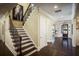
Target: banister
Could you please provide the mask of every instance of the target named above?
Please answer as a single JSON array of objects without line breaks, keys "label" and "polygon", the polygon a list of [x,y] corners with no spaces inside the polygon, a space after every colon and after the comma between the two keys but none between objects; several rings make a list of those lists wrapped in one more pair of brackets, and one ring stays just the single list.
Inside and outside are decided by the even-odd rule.
[{"label": "banister", "polygon": [[27,10],[26,10],[24,15],[22,19],[23,19],[23,26],[25,22],[29,15],[31,11],[31,3],[30,3],[27,8]]},{"label": "banister", "polygon": [[29,4],[26,11],[25,12],[23,16],[23,18],[24,18],[27,12],[28,11],[30,6],[31,6],[31,3],[29,3]]},{"label": "banister", "polygon": [[19,36],[20,40],[20,47],[19,45],[20,49],[20,56],[22,56],[21,44],[22,39],[21,36]]}]

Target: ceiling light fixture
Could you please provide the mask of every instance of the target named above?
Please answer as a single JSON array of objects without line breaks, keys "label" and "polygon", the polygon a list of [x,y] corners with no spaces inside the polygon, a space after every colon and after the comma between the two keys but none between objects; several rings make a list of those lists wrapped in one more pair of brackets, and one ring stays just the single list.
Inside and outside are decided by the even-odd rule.
[{"label": "ceiling light fixture", "polygon": [[59,5],[54,5],[55,14],[56,13],[61,12],[61,9],[57,6]]},{"label": "ceiling light fixture", "polygon": [[56,5],[54,5],[54,9],[57,9],[59,7]]}]

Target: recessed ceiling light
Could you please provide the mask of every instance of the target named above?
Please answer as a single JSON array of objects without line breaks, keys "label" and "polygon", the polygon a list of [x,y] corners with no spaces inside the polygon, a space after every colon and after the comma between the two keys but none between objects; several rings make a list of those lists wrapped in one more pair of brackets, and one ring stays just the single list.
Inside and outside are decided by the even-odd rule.
[{"label": "recessed ceiling light", "polygon": [[56,9],[59,7],[56,5],[53,7]]},{"label": "recessed ceiling light", "polygon": [[54,9],[55,13],[61,12],[62,11],[59,7],[58,5],[54,5]]}]

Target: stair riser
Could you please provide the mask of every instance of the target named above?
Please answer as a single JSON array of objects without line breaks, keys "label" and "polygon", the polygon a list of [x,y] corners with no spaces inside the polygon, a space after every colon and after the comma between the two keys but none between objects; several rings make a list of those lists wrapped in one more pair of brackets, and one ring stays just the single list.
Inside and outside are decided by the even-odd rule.
[{"label": "stair riser", "polygon": [[25,31],[11,31],[13,30],[9,31],[12,33],[17,33],[15,32],[20,33],[25,33]]},{"label": "stair riser", "polygon": [[[30,45],[23,47],[21,49],[22,50],[26,49],[32,46],[34,46],[34,44],[30,44]],[[17,53],[20,49],[20,46],[19,48],[15,49],[15,50]]]},{"label": "stair riser", "polygon": [[[27,40],[22,40],[22,43],[27,42],[32,40],[29,40],[25,39]],[[19,38],[18,40],[13,40],[14,43],[20,42]]]},{"label": "stair riser", "polygon": [[[33,46],[30,47],[21,51],[23,54],[26,50],[27,51],[31,49],[36,48]],[[20,54],[19,50],[17,53]]]},{"label": "stair riser", "polygon": [[[21,55],[27,55],[27,56],[32,54],[33,50],[34,51],[36,52],[36,48],[33,48],[29,50],[21,53],[23,54]],[[19,55],[20,55],[20,53],[16,54]]]},{"label": "stair riser", "polygon": [[29,42],[23,42],[19,43],[21,42],[15,43],[14,42],[14,46],[20,46],[20,43],[22,45],[30,43],[32,43],[32,41],[27,41]]},{"label": "stair riser", "polygon": [[25,56],[29,56],[38,51],[36,50],[35,50],[31,52],[25,55]]},{"label": "stair riser", "polygon": [[[30,55],[36,52],[37,51],[33,43],[29,37],[27,36],[27,32],[26,34],[23,28],[17,28],[15,29],[10,29],[10,33],[14,47],[15,47],[15,52],[16,50],[17,55],[20,55],[20,44],[21,46],[22,55]],[[21,38],[21,44],[20,41],[20,36]]]},{"label": "stair riser", "polygon": [[[34,44],[32,43],[27,43],[29,44],[25,44],[21,46],[22,48],[29,45]],[[19,46],[16,46],[15,49],[16,50]]]},{"label": "stair riser", "polygon": [[29,36],[11,36],[11,38],[19,38],[22,37],[20,38],[27,37]]}]

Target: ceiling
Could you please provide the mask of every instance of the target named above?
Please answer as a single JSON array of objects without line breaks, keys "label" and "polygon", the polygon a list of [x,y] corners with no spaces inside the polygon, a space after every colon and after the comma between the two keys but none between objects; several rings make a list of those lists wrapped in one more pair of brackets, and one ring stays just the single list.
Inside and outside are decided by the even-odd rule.
[{"label": "ceiling", "polygon": [[9,11],[18,4],[16,3],[0,3],[0,18],[8,11]]},{"label": "ceiling", "polygon": [[[73,9],[73,4],[71,3],[38,3],[34,5],[37,6],[49,14],[54,18],[52,19],[59,20],[72,20],[73,16],[72,18],[73,11],[72,13]],[[55,9],[54,6],[57,5],[59,10],[62,10],[59,12],[55,13]]]}]

